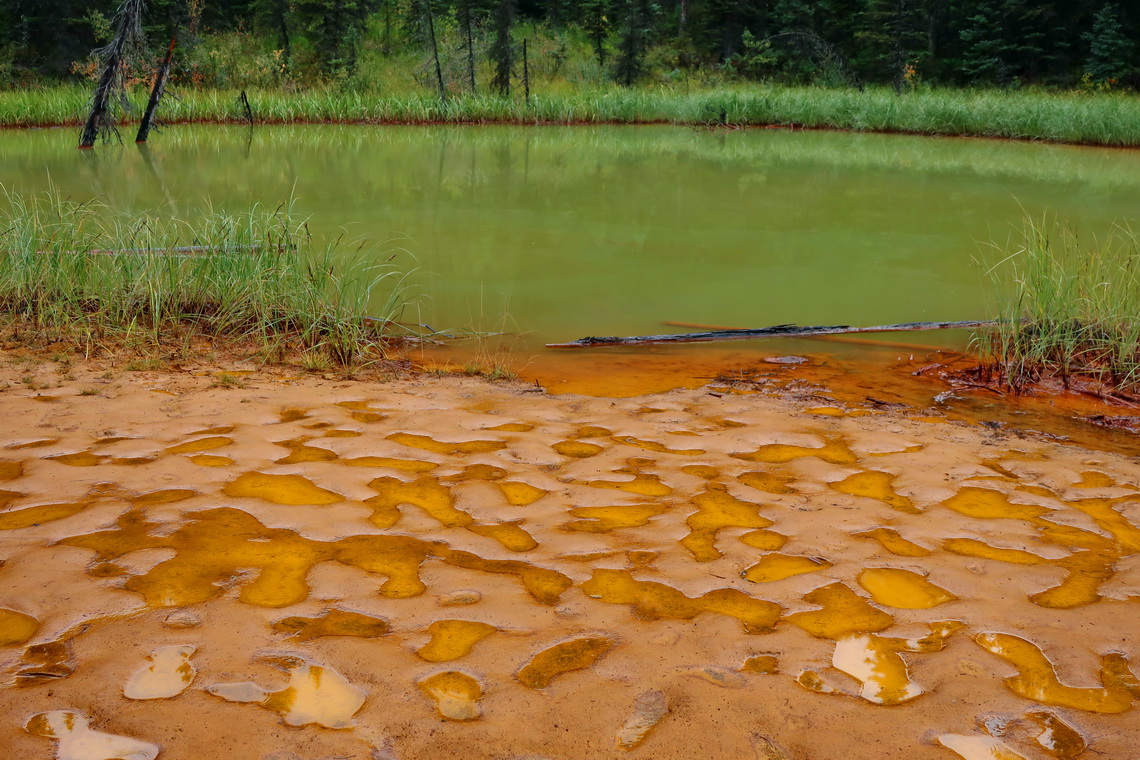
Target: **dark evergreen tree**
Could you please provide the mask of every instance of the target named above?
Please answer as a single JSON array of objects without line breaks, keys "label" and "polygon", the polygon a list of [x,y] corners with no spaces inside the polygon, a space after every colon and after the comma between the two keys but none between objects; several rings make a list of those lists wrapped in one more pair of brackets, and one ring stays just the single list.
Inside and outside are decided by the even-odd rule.
[{"label": "dark evergreen tree", "polygon": [[611,29],[609,0],[581,0],[581,25],[594,50],[599,66],[605,68],[606,54],[605,44],[610,34]]},{"label": "dark evergreen tree", "polygon": [[622,4],[622,29],[618,49],[618,57],[615,62],[614,75],[615,80],[625,86],[631,86],[645,75],[645,58],[654,15],[657,9],[654,3],[649,0],[625,0]]},{"label": "dark evergreen tree", "polygon": [[517,10],[516,0],[498,0],[493,17],[493,27],[494,39],[489,54],[495,70],[490,87],[503,96],[509,96],[515,56],[513,43],[511,34]]},{"label": "dark evergreen tree", "polygon": [[868,0],[866,10],[860,15],[854,37],[862,48],[859,62],[865,78],[891,82],[897,92],[901,92],[909,66],[925,54],[927,40],[924,31],[924,18],[917,0]]},{"label": "dark evergreen tree", "polygon": [[378,0],[293,0],[294,15],[299,26],[312,45],[322,69],[328,73],[343,71],[351,72],[355,66],[358,47],[368,17],[378,6]]},{"label": "dark evergreen tree", "polygon": [[1125,34],[1117,6],[1110,3],[1105,5],[1096,13],[1092,28],[1083,38],[1090,51],[1084,65],[1085,73],[1096,83],[1115,83],[1125,79],[1132,69],[1131,62],[1134,50],[1134,44]]}]

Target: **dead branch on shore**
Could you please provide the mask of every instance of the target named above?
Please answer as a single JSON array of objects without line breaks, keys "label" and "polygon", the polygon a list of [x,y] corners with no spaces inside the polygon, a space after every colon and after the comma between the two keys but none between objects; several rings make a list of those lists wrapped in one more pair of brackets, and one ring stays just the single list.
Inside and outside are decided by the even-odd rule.
[{"label": "dead branch on shore", "polygon": [[136,137],[136,143],[145,143],[155,122],[154,118],[159,104],[164,94],[171,67],[177,39],[177,32],[172,37],[167,53],[157,73],[151,95],[138,131]]},{"label": "dead branch on shore", "polygon": [[550,348],[576,348],[602,346],[620,346],[667,343],[680,343],[767,338],[787,338],[839,334],[914,331],[990,327],[997,325],[1001,320],[971,320],[951,322],[916,322],[864,327],[854,327],[846,325],[816,326],[801,326],[793,324],[786,324],[754,329],[740,329],[718,330],[693,333],[619,337],[586,337],[566,343],[546,344]]}]

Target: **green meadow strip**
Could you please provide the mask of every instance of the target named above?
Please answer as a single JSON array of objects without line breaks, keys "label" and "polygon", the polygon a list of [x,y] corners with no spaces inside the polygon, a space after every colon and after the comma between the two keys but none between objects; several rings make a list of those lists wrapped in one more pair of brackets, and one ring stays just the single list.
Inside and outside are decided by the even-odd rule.
[{"label": "green meadow strip", "polygon": [[[249,94],[257,120],[266,123],[480,123],[629,124],[657,123],[704,125],[776,126],[1040,140],[1110,146],[1140,146],[1140,96],[1117,92],[1068,92],[937,89],[925,89],[898,95],[891,88],[837,89],[740,84],[690,91],[681,87],[602,88],[536,93],[530,103],[491,95],[456,95],[445,101],[428,92],[375,93],[322,87],[295,91],[251,90]],[[0,92],[0,127],[77,126],[89,97],[89,87],[71,84]],[[241,122],[244,116],[235,91],[185,89],[163,104],[160,117],[167,122]]]}]

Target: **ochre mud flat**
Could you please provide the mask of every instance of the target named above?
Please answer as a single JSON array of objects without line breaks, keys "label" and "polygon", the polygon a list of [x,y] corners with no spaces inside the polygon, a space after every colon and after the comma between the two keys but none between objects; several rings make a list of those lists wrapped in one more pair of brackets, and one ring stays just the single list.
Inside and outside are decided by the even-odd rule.
[{"label": "ochre mud flat", "polygon": [[123,373],[109,378],[82,366],[45,389],[21,367],[6,367],[0,374],[0,744],[9,758],[119,758],[551,758],[845,758],[1132,758],[1139,743],[1140,465],[1129,456],[933,416],[924,411],[734,393],[731,384],[617,399],[545,394],[536,389],[455,378],[363,383],[254,373],[227,380],[184,373]]}]

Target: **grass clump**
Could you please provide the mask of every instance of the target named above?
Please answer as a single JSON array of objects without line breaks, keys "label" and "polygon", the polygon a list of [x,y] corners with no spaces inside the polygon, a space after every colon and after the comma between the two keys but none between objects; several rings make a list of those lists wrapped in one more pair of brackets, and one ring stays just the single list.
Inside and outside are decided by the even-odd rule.
[{"label": "grass clump", "polygon": [[400,306],[404,277],[389,265],[368,262],[365,250],[341,251],[339,241],[321,245],[310,235],[306,224],[293,218],[287,205],[271,211],[256,207],[240,214],[208,213],[193,219],[115,211],[97,202],[79,203],[52,192],[28,197],[8,193],[0,202],[0,321],[13,339],[26,343],[70,342],[86,350],[127,347],[144,355],[168,346],[213,345],[216,341],[279,361],[296,354],[320,354],[336,365],[351,365],[384,356],[392,336],[385,332]]},{"label": "grass clump", "polygon": [[1075,379],[1093,380],[1115,389],[1132,392],[1140,389],[1140,238],[1129,228],[1121,225],[1099,240],[1085,240],[1069,226],[1052,219],[1027,220],[1019,240],[1003,250],[999,261],[987,270],[999,296],[999,327],[974,337],[983,360],[984,379],[1005,384],[1017,391],[1048,377],[1059,378],[1067,389]]}]

